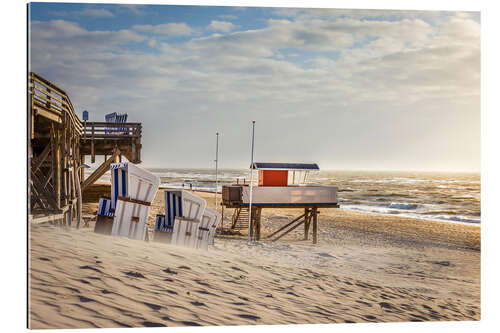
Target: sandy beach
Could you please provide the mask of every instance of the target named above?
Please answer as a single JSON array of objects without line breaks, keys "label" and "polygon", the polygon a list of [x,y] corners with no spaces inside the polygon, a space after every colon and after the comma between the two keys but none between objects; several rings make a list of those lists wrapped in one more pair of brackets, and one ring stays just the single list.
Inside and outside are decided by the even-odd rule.
[{"label": "sandy beach", "polygon": [[[80,230],[62,228],[48,224],[30,225],[29,273],[30,281],[30,301],[29,316],[31,328],[67,328],[268,324],[480,320],[480,226],[430,221],[333,209],[321,209],[319,221],[319,245],[303,240],[303,229],[299,228],[275,243],[265,239],[248,245],[245,235],[218,236],[208,252],[194,250],[160,243],[135,241],[130,239],[100,235],[93,232],[93,222]],[[263,209],[263,236],[301,214],[300,210]],[[110,189],[101,183],[87,193],[84,202],[84,219],[93,221],[97,208],[97,198]],[[155,215],[163,211],[163,191],[159,190],[152,206],[149,223],[153,224]],[[213,207],[215,194],[197,192]],[[232,211],[226,208],[224,226],[229,227]]]}]

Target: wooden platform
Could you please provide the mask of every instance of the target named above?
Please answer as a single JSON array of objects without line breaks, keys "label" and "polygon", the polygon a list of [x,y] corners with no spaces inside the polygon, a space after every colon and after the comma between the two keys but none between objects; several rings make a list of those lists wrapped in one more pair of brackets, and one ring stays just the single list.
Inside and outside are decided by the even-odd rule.
[{"label": "wooden platform", "polygon": [[[94,182],[108,170],[111,163],[120,161],[122,155],[134,163],[140,163],[142,127],[141,123],[132,123],[116,124],[96,122],[82,122],[76,114],[70,99],[64,90],[32,71],[28,78],[28,161],[29,169],[28,180],[30,185],[28,201],[30,221],[50,221],[61,220],[62,213],[64,223],[69,225],[76,218],[78,227],[81,218],[78,214],[78,207],[81,203],[82,191]],[[84,168],[79,168],[85,161],[85,155],[90,155],[93,163],[96,155],[105,155],[105,162],[91,175],[85,179]]]}]

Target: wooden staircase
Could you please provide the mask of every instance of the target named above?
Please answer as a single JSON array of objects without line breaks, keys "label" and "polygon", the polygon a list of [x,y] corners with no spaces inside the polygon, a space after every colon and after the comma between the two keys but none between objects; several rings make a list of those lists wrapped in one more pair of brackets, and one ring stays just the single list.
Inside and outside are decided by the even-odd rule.
[{"label": "wooden staircase", "polygon": [[232,222],[231,229],[236,230],[248,229],[249,225],[249,211],[248,207],[242,207],[240,208],[236,208],[234,211],[232,218]]}]

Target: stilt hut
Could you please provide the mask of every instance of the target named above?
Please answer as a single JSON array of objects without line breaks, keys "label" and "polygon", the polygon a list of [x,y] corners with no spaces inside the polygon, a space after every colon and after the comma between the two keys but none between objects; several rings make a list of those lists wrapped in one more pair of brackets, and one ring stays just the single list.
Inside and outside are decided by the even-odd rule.
[{"label": "stilt hut", "polygon": [[[312,185],[307,183],[309,173],[313,171],[319,171],[319,166],[315,163],[310,164],[302,163],[270,163],[256,162],[251,165],[251,171],[258,171],[258,179],[251,192],[248,184],[238,184],[222,187],[222,205],[228,208],[235,208],[232,224],[233,229],[238,229],[248,228],[248,217],[250,202],[252,202],[252,223],[250,232],[254,240],[260,239],[261,217],[261,209],[266,208],[304,208],[304,214],[273,233],[267,237],[276,236],[275,240],[279,239],[301,225],[305,224],[304,239],[308,239],[309,224],[313,221],[313,243],[317,243],[318,208],[338,208],[337,187],[329,186]],[[252,198],[249,197],[252,191]]]}]

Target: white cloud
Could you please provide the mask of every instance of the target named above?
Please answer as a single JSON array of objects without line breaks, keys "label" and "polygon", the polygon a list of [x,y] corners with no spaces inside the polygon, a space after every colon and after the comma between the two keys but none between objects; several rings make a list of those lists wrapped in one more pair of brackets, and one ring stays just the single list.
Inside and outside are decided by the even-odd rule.
[{"label": "white cloud", "polygon": [[[193,31],[187,24],[137,25],[121,31],[89,31],[68,21],[32,22],[32,61],[33,69],[67,90],[75,106],[92,110],[98,119],[108,112],[129,112],[132,120],[142,121],[149,132],[144,138],[145,156],[159,156],[158,165],[169,161],[160,159],[175,153],[161,142],[170,142],[187,131],[197,134],[183,142],[186,151],[199,150],[200,137],[213,128],[224,128],[226,137],[233,135],[234,142],[226,146],[227,162],[242,160],[240,135],[235,128],[250,117],[263,120],[259,124],[261,133],[273,133],[300,152],[301,141],[287,133],[308,130],[309,140],[324,142],[321,138],[326,137],[337,143],[334,148],[320,144],[311,149],[321,156],[335,149],[336,157],[356,159],[365,151],[367,142],[379,143],[379,138],[384,136],[384,154],[390,156],[392,149],[400,154],[405,151],[403,145],[416,146],[422,141],[436,143],[428,146],[428,153],[439,156],[438,150],[445,148],[460,163],[467,163],[459,157],[466,154],[475,158],[478,142],[476,136],[479,130],[480,60],[480,24],[467,15],[457,15],[439,21],[438,25],[432,25],[416,17],[393,21],[360,20],[352,17],[338,18],[334,21],[315,18],[304,20],[271,20],[266,28],[194,38],[182,44],[162,42],[162,36],[189,34]],[[156,54],[128,49],[123,45],[146,41],[157,48]],[[175,151],[186,164],[195,157]],[[264,158],[270,153],[262,145],[259,157]],[[268,137],[269,146],[280,145]],[[446,122],[447,128],[437,126]],[[157,121],[168,117],[168,122]]]},{"label": "white cloud", "polygon": [[224,14],[226,15],[219,15],[218,17],[222,19],[233,20],[237,19],[238,17],[234,15],[228,14]]},{"label": "white cloud", "polygon": [[114,17],[114,14],[108,10],[104,9],[93,9],[87,8],[81,12],[81,15],[86,16],[96,17],[103,18],[110,17]]},{"label": "white cloud", "polygon": [[50,13],[53,15],[63,17],[79,17],[83,16],[99,18],[110,18],[115,16],[112,12],[106,9],[100,8],[85,8],[85,9],[78,11],[54,11]]},{"label": "white cloud", "polygon": [[161,35],[181,36],[185,36],[193,34],[193,29],[185,23],[165,23],[167,24],[149,25],[133,25],[131,29],[142,32],[148,32]]},{"label": "white cloud", "polygon": [[214,31],[229,32],[235,29],[236,27],[233,23],[225,21],[221,21],[213,20],[208,27],[209,29]]}]

